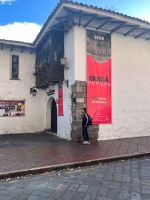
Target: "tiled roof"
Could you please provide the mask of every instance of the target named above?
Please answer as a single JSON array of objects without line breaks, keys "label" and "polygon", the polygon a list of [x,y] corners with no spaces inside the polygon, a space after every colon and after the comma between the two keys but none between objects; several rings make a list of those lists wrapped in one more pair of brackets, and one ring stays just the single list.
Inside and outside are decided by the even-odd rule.
[{"label": "tiled roof", "polygon": [[117,15],[121,17],[124,17],[129,20],[129,19],[132,20],[136,21],[138,23],[144,23],[142,24],[150,26],[150,22],[137,18],[126,15],[119,12],[114,12],[116,11],[109,10],[102,8],[96,7],[98,6],[90,5],[86,4],[77,2],[70,0],[67,1],[67,0],[66,1],[64,0],[64,2],[63,1],[58,3],[57,5],[46,21],[43,27],[34,41],[34,43],[36,43],[40,37],[42,33],[48,24],[49,22],[52,18],[56,12],[60,7],[63,3],[67,4],[67,3],[69,4],[76,5],[86,8],[96,9],[96,10],[105,12],[105,13]]},{"label": "tiled roof", "polygon": [[129,16],[130,15],[126,15],[122,13],[110,10],[106,9],[91,5],[81,3],[73,1],[69,1],[69,3],[79,5],[84,7],[91,8],[103,11],[110,13],[119,15],[125,17],[130,18],[128,19],[133,19],[140,22],[144,23],[148,23],[146,24],[150,25],[150,22],[137,18]]},{"label": "tiled roof", "polygon": [[11,40],[0,39],[0,44],[3,44],[8,45],[6,44],[12,45],[24,47],[30,48],[34,48],[34,47],[33,43],[23,42]]}]

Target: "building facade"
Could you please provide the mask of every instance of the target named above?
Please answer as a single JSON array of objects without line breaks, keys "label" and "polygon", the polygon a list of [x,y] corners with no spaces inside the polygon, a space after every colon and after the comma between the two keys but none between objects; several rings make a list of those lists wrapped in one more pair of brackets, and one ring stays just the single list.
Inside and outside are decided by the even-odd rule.
[{"label": "building facade", "polygon": [[[0,134],[23,133],[39,132],[47,130],[53,132],[58,136],[66,139],[81,140],[81,107],[87,107],[94,120],[99,116],[99,121],[89,128],[91,140],[111,139],[144,136],[150,135],[150,128],[149,124],[150,114],[149,104],[150,88],[150,63],[149,59],[150,55],[150,23],[110,11],[69,1],[61,1],[53,12],[49,17],[33,44],[12,41],[0,40],[0,65],[1,69],[0,78],[1,85],[0,90]],[[93,68],[100,63],[104,71],[98,72],[91,72],[90,82],[88,78],[88,56],[93,56],[95,64],[90,64],[89,67]],[[93,106],[93,99],[90,103],[90,95],[97,100]],[[106,71],[106,65],[102,66],[110,59],[110,64]],[[101,93],[104,89],[104,93],[96,94],[98,86]],[[94,109],[99,112],[96,116],[92,113]],[[95,84],[91,92],[90,85]]]}]

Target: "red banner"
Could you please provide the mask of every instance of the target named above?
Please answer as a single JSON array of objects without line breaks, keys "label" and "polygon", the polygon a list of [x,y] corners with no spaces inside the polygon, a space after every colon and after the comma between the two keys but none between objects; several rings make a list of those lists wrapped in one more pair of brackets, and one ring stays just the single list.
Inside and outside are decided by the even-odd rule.
[{"label": "red banner", "polygon": [[87,72],[88,84],[87,97],[88,113],[92,116],[93,120],[93,124],[101,124],[110,123],[112,122],[111,111],[111,59],[107,60],[105,63],[101,64],[96,61],[91,57],[93,56],[88,55],[87,58],[88,69]]},{"label": "red banner", "polygon": [[63,87],[64,86],[60,85],[58,87],[58,116],[63,116],[64,115],[63,106]]},{"label": "red banner", "polygon": [[87,107],[88,113],[92,116],[93,120],[93,124],[111,124],[112,122],[111,101],[111,39],[110,34],[106,33],[97,32],[88,30],[87,33]]}]

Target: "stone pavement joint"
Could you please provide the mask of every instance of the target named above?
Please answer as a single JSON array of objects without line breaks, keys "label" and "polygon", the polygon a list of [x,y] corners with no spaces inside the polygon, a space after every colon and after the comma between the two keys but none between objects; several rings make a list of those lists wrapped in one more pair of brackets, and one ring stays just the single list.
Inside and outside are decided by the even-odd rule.
[{"label": "stone pavement joint", "polygon": [[[0,136],[0,179],[10,178],[19,176],[23,176],[31,174],[35,174],[53,171],[68,168],[72,168],[113,161],[129,159],[130,158],[136,158],[150,155],[150,136],[145,137],[133,138],[129,138],[113,140],[99,141],[95,143],[91,143],[90,145],[83,145],[80,143],[65,140],[43,133],[37,134],[25,134],[3,135]],[[136,162],[135,164],[135,168],[132,169],[131,174],[132,178],[138,178],[138,173],[136,169]],[[121,165],[116,171],[121,173],[123,169]],[[116,174],[116,181],[120,178],[118,174]],[[131,181],[126,179],[129,177],[125,177],[126,181]],[[107,175],[106,180],[110,178]],[[148,171],[145,175],[147,176]],[[138,187],[135,189],[138,190]]]}]

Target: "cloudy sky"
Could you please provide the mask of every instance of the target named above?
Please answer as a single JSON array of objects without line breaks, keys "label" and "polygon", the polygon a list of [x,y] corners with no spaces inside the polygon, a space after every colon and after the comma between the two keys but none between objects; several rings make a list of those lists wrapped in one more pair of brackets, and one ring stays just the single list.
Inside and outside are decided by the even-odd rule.
[{"label": "cloudy sky", "polygon": [[[51,12],[55,7],[59,0],[0,0],[0,39],[19,40],[17,41],[32,42],[40,30],[42,26]],[[91,3],[96,6],[112,10],[126,14],[130,16],[137,17],[150,22],[150,0],[91,0],[77,0],[75,1],[85,3],[91,5]]]}]

